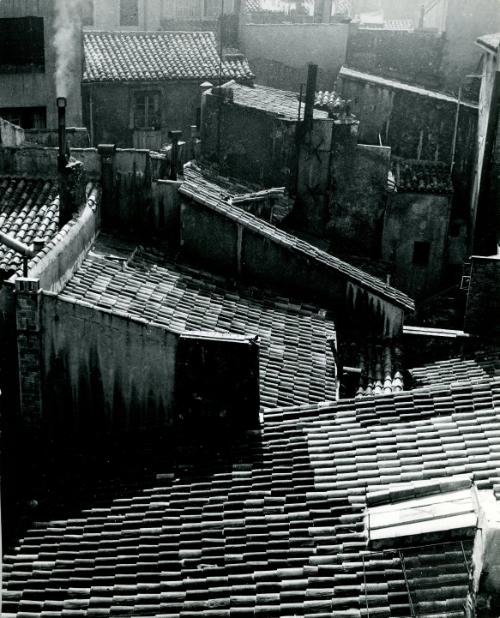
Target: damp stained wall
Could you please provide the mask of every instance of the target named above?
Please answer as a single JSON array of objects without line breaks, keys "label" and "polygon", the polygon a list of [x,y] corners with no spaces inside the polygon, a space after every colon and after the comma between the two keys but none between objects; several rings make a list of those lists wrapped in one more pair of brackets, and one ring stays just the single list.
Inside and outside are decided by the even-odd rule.
[{"label": "damp stained wall", "polygon": [[175,362],[178,336],[160,327],[152,326],[145,321],[135,320],[72,302],[44,293],[42,297],[41,318],[42,323],[43,401],[44,416],[50,427],[56,427],[62,432],[80,431],[84,433],[123,431],[148,427],[162,426],[171,422],[174,396]]},{"label": "damp stained wall", "polygon": [[[392,265],[394,278],[392,284],[414,298],[421,299],[431,295],[439,290],[445,265],[447,261],[447,247],[450,210],[450,198],[446,196],[421,193],[395,193],[390,196],[385,216],[382,243],[382,258]],[[429,243],[429,253],[427,262],[423,264],[414,258],[415,243]]]}]

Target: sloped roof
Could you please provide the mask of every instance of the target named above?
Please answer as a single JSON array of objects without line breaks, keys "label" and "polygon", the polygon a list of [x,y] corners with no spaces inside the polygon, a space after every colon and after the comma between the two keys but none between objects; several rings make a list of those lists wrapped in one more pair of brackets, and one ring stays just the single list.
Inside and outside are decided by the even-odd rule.
[{"label": "sloped roof", "polygon": [[84,34],[85,67],[83,82],[94,82],[184,80],[218,79],[222,67],[222,79],[252,79],[253,75],[246,59],[236,58],[225,59],[220,63],[214,32],[114,32],[88,31]]},{"label": "sloped roof", "polygon": [[[0,230],[5,233],[29,246],[38,238],[48,242],[58,233],[59,203],[57,199],[58,190],[56,181],[52,179],[0,176]],[[6,271],[17,271],[22,265],[22,256],[0,243],[0,269]]]},{"label": "sloped roof", "polygon": [[345,401],[328,407],[316,406],[270,411],[259,434],[232,444],[223,461],[204,459],[201,467],[184,473],[157,458],[141,479],[127,482],[123,474],[84,498],[84,485],[77,492],[84,505],[75,512],[37,523],[4,558],[3,617],[14,618],[45,615],[55,618],[66,616],[211,616],[219,618],[242,616],[340,618],[374,616],[438,615],[447,618],[460,618],[467,594],[472,542],[471,536],[449,538],[442,532],[432,545],[404,547],[401,551],[369,552],[364,520],[368,494],[402,482],[417,486],[418,481],[467,473],[480,489],[490,489],[500,499],[500,380],[429,391],[424,390],[387,397]]},{"label": "sloped roof", "polygon": [[260,356],[261,404],[266,407],[288,405],[335,398],[334,362],[328,338],[334,335],[334,324],[323,309],[254,289],[231,285],[223,279],[173,263],[161,252],[153,249],[143,250],[124,242],[123,248],[118,254],[129,260],[124,270],[119,261],[106,258],[117,253],[112,237],[101,235],[98,243],[60,294],[64,299],[90,302],[94,307],[125,313],[132,317],[145,318],[150,322],[178,332],[191,331],[209,331],[259,336],[261,340]]},{"label": "sloped roof", "polygon": [[[266,86],[258,85],[250,86],[239,84],[235,82],[229,82],[223,87],[231,90],[233,94],[233,103],[245,107],[255,109],[291,120],[303,120],[305,108],[304,100],[300,103],[299,98],[299,94],[295,92],[277,89]],[[313,116],[316,119],[328,119],[328,113],[322,110],[314,109]]]},{"label": "sloped roof", "polygon": [[437,386],[450,385],[454,383],[461,382],[477,383],[482,380],[492,377],[500,377],[500,348],[479,352],[467,358],[462,358],[458,357],[428,364],[421,367],[417,367],[410,370],[412,376],[416,386]]},{"label": "sloped roof", "polygon": [[367,273],[300,239],[272,225],[237,207],[232,206],[221,200],[219,192],[214,190],[209,184],[201,183],[188,178],[179,188],[180,192],[191,199],[221,213],[248,228],[291,250],[302,254],[323,264],[353,283],[391,303],[410,310],[414,310],[414,303],[412,299],[402,292]]},{"label": "sloped roof", "polygon": [[[431,90],[427,88],[416,86],[392,79],[383,77],[373,74],[363,72],[344,66],[339,71],[339,79],[343,79],[352,80],[369,83],[375,85],[385,88],[396,90],[401,90],[413,94],[434,99],[438,101],[448,102],[455,106],[459,103],[456,97],[437,91]],[[478,109],[478,104],[463,100],[460,106],[472,109]]]},{"label": "sloped roof", "polygon": [[[71,219],[63,228],[59,230],[59,198],[57,181],[53,179],[32,178],[24,176],[15,177],[7,176],[0,176],[0,230],[30,247],[35,239],[43,240],[43,246],[37,254],[29,260],[28,267],[33,268],[39,263],[40,259],[64,237],[69,228],[73,226],[75,219]],[[11,272],[19,272],[22,267],[22,256],[0,243],[0,270]],[[86,187],[87,195],[87,205],[94,210],[100,198],[100,188],[98,184],[90,183]]]},{"label": "sloped roof", "polygon": [[185,179],[197,184],[205,186],[208,190],[218,193],[220,199],[230,204],[235,203],[245,211],[258,215],[258,209],[255,205],[266,200],[268,197],[272,197],[274,202],[272,214],[269,220],[274,224],[279,225],[291,212],[293,208],[293,201],[286,195],[283,187],[264,190],[256,184],[244,184],[239,180],[222,176],[217,168],[213,166],[203,165],[191,161],[184,165],[183,172]]},{"label": "sloped roof", "polygon": [[500,32],[492,34],[487,34],[482,36],[477,39],[476,43],[482,47],[486,47],[490,51],[497,52],[500,45]]}]

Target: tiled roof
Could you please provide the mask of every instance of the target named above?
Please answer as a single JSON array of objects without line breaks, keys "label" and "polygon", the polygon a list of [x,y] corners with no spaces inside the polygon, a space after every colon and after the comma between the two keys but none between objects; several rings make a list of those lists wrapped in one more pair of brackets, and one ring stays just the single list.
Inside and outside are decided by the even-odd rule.
[{"label": "tiled roof", "polygon": [[[47,253],[65,236],[76,221],[76,218],[71,219],[63,228],[59,229],[59,199],[57,181],[53,179],[45,179],[21,177],[0,176],[0,230],[30,247],[36,238],[44,241],[39,251],[28,262],[28,269],[34,268]],[[0,270],[9,272],[14,271],[20,272],[22,265],[22,257],[7,247],[0,244]],[[89,183],[86,188],[86,204],[94,211],[100,199],[100,185],[93,183]]]},{"label": "tiled roof", "polygon": [[106,255],[117,254],[112,238],[101,236],[96,246],[61,293],[61,297],[71,300],[83,300],[98,308],[125,313],[132,317],[144,318],[151,322],[179,332],[200,330],[259,336],[261,340],[260,356],[261,404],[265,407],[335,399],[334,361],[327,337],[334,336],[334,325],[323,310],[252,289],[227,284],[224,280],[168,262],[164,254],[154,250],[135,250],[135,246],[124,243],[121,253],[125,258],[130,258],[125,269],[115,260],[107,259]]},{"label": "tiled roof", "polygon": [[[220,61],[214,32],[101,32],[93,31],[84,33],[85,69],[83,80],[87,82],[128,81],[195,80],[219,78]],[[238,59],[223,59],[222,66],[222,78],[227,79],[252,79],[253,75],[246,59]]]},{"label": "tiled roof", "polygon": [[450,539],[444,532],[431,545],[406,547],[399,551],[369,552],[365,527],[367,495],[394,485],[466,474],[482,489],[490,489],[500,499],[500,384],[499,380],[471,385],[341,402],[328,408],[318,406],[271,411],[259,434],[231,444],[223,461],[205,458],[201,466],[187,472],[157,460],[143,479],[127,482],[124,473],[86,495],[81,485],[77,491],[83,508],[36,523],[4,558],[3,617],[7,618],[119,616],[148,616],[229,618],[235,616],[342,618],[413,616],[463,617],[471,561],[472,537]]},{"label": "tiled roof", "polygon": [[184,166],[184,176],[186,180],[204,187],[211,192],[218,195],[219,199],[232,205],[233,201],[241,208],[261,218],[265,218],[259,212],[259,205],[271,196],[274,202],[272,213],[269,219],[271,223],[278,225],[290,214],[293,208],[293,201],[285,195],[284,188],[279,188],[263,190],[258,185],[248,184],[243,184],[238,180],[222,176],[216,167],[209,166],[191,161]]},{"label": "tiled roof", "polygon": [[[42,239],[47,243],[58,233],[59,211],[59,204],[56,198],[58,193],[57,182],[51,179],[42,179],[23,177],[0,176],[0,230],[29,246],[38,238]],[[0,269],[6,271],[17,271],[22,265],[22,256],[5,246],[0,244]]]},{"label": "tiled roof", "polygon": [[359,347],[360,365],[360,380],[357,396],[384,395],[401,392],[405,389],[403,370],[402,351],[400,346],[395,342],[391,340],[387,341],[371,341],[367,340]]},{"label": "tiled roof", "polygon": [[497,52],[500,45],[500,32],[492,34],[487,34],[482,36],[477,39],[477,43],[482,46],[488,48],[490,51]]},{"label": "tiled roof", "polygon": [[446,164],[437,162],[417,160],[407,160],[394,157],[391,162],[392,171],[398,192],[411,192],[441,194],[449,194],[453,192],[453,186],[449,168]]},{"label": "tiled roof", "polygon": [[436,362],[424,366],[411,369],[410,372],[412,376],[416,387],[425,386],[439,386],[448,385],[459,382],[463,382],[476,383],[490,377],[500,377],[500,349],[484,352],[480,352],[469,358],[454,358]]},{"label": "tiled roof", "polygon": [[302,254],[323,264],[353,283],[391,303],[410,310],[414,310],[414,302],[405,294],[380,280],[316,247],[272,225],[237,207],[229,205],[220,199],[219,194],[210,187],[188,179],[181,186],[179,190],[182,194],[197,202],[223,214],[249,229],[291,250]]},{"label": "tiled roof", "polygon": [[[291,120],[299,120],[299,106],[301,109],[300,116],[300,120],[304,120],[304,100],[300,103],[298,94],[294,92],[282,90],[260,85],[248,86],[229,81],[223,88],[233,90],[233,103],[241,106],[259,110]],[[324,119],[328,118],[327,112],[321,110],[315,109],[313,113],[315,119]]]}]

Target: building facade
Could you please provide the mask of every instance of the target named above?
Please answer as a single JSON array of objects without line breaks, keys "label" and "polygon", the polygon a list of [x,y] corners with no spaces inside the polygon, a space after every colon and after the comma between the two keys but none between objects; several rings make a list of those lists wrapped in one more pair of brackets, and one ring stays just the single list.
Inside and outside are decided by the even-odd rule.
[{"label": "building facade", "polygon": [[56,85],[54,76],[60,63],[69,59],[70,63],[64,77],[64,93],[68,97],[67,114],[67,122],[69,126],[82,126],[81,102],[82,50],[81,34],[78,29],[74,31],[71,38],[70,47],[65,50],[63,58],[59,57],[53,42],[57,33],[56,22],[56,5],[54,0],[43,2],[32,0],[21,2],[14,0],[7,0],[0,3],[0,117],[26,129],[57,128]]}]

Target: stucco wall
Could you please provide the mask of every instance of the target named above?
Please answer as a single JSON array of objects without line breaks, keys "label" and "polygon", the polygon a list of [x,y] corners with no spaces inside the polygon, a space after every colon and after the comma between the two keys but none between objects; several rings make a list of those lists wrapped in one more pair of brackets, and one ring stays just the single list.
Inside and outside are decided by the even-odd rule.
[{"label": "stucco wall", "polygon": [[332,89],[335,78],[345,61],[349,28],[347,24],[242,24],[240,31],[240,46],[246,55],[256,75],[256,83],[292,90],[296,90],[306,79],[308,62],[313,62],[320,67],[318,88]]},{"label": "stucco wall", "polygon": [[208,93],[202,99],[201,147],[203,157],[211,161],[218,161],[226,175],[242,178],[252,182],[261,183],[265,186],[289,186],[291,179],[291,170],[293,166],[296,122],[280,120],[273,114],[224,102],[217,96]]},{"label": "stucco wall", "polygon": [[[391,147],[393,155],[409,159],[437,160],[451,164],[454,132],[457,113],[457,102],[434,98],[384,86],[343,76],[340,82],[339,88],[343,96],[352,101],[352,111],[360,121],[359,141],[366,144],[379,144],[379,135],[383,144]],[[476,108],[463,104],[460,108],[455,154],[454,179],[457,188],[456,203],[461,206],[464,213],[468,210],[471,191],[478,121],[478,112]]]},{"label": "stucco wall", "polygon": [[42,294],[41,316],[43,328],[42,349],[44,392],[44,417],[54,430],[65,432],[78,430],[80,434],[87,432],[125,431],[146,426],[150,428],[163,425],[171,420],[173,401],[177,336],[145,322],[97,310],[83,304],[75,304],[47,294]]},{"label": "stucco wall", "polygon": [[[47,1],[42,2],[35,0],[4,0],[0,5],[0,18],[7,17],[22,17],[27,16],[44,17],[45,73],[29,73],[1,74],[2,87],[0,91],[0,107],[47,107],[47,128],[57,128],[56,90],[54,77],[56,62],[56,52],[53,44],[54,30],[53,26],[54,14],[54,3]],[[83,45],[80,35],[72,41],[76,56],[70,82],[67,86],[68,93],[67,118],[68,126],[82,126],[81,89],[80,85],[82,76],[82,53]]]},{"label": "stucco wall", "polygon": [[[390,197],[384,221],[384,228],[382,246],[383,259],[393,265],[394,280],[392,282],[394,286],[406,292],[413,297],[419,299],[438,291],[446,262],[446,254],[450,207],[450,197],[427,194],[409,193],[397,193]],[[430,242],[430,254],[427,266],[421,266],[413,263],[414,242]]]},{"label": "stucco wall", "polygon": [[471,277],[467,300],[465,322],[465,330],[471,333],[487,336],[489,343],[500,338],[500,321],[498,317],[500,313],[500,256],[488,257],[472,256],[471,261]]},{"label": "stucco wall", "polygon": [[200,81],[196,82],[149,82],[129,84],[83,84],[82,89],[84,122],[89,131],[94,147],[100,143],[113,143],[119,147],[145,147],[147,144],[141,140],[141,131],[134,130],[134,92],[155,91],[160,92],[161,128],[154,132],[155,136],[150,136],[150,149],[157,149],[169,143],[168,130],[182,130],[184,139],[190,136],[190,127],[197,123],[197,111],[201,106]]},{"label": "stucco wall", "polygon": [[25,133],[23,129],[15,125],[0,118],[0,147],[17,147],[23,144],[25,140]]}]

